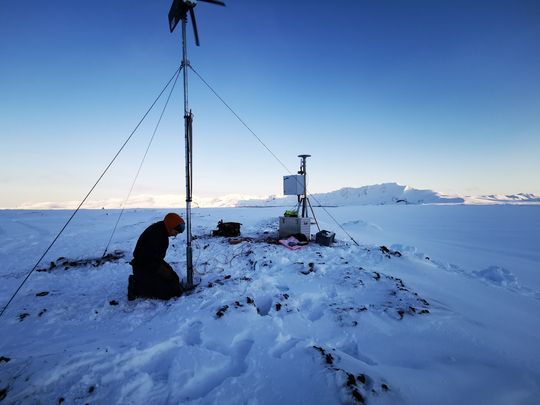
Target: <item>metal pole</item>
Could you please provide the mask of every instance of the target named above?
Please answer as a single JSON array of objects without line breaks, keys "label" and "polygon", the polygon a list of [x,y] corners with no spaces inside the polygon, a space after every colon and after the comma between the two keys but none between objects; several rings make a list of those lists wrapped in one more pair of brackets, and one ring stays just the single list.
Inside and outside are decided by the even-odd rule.
[{"label": "metal pole", "polygon": [[185,132],[185,161],[186,183],[186,270],[187,276],[186,285],[187,289],[193,288],[193,275],[192,252],[191,216],[191,205],[192,197],[191,193],[192,189],[191,185],[192,177],[192,165],[191,123],[191,118],[188,103],[188,67],[186,34],[187,18],[187,14],[182,17],[182,40],[183,58],[182,62],[183,70],[184,92],[184,110]]},{"label": "metal pole", "polygon": [[308,212],[307,207],[307,186],[306,165],[306,158],[312,156],[310,155],[297,155],[302,159],[301,162],[301,173],[303,174],[304,178],[304,185],[302,211],[302,218],[307,217]]}]

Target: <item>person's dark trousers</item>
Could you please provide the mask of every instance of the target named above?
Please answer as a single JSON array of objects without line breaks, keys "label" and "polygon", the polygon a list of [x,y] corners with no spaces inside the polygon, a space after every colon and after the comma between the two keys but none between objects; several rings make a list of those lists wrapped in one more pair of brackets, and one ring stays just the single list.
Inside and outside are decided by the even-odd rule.
[{"label": "person's dark trousers", "polygon": [[142,272],[134,270],[135,275],[129,275],[128,292],[128,299],[132,300],[136,298],[155,298],[165,300],[180,296],[183,292],[178,275],[172,269],[170,265],[164,263],[161,267],[159,273],[155,274]]}]

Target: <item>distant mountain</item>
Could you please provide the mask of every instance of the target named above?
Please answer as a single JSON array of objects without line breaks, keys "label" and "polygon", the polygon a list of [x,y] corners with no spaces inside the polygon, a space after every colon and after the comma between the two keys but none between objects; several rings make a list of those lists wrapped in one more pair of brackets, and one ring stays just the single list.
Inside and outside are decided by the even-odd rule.
[{"label": "distant mountain", "polygon": [[473,196],[468,196],[464,197],[466,204],[540,204],[540,196],[534,194],[526,193],[517,193],[519,194],[505,195],[497,195]]},{"label": "distant mountain", "polygon": [[[348,187],[326,193],[319,193],[310,195],[310,201],[313,206],[399,205],[444,204],[488,205],[501,204],[518,204],[522,205],[535,204],[540,204],[540,195],[522,193],[509,195],[459,196],[445,195],[432,190],[422,190],[394,183],[385,183],[356,188]],[[193,207],[208,208],[249,207],[295,207],[297,203],[297,196],[270,195],[265,197],[256,196],[236,195],[231,194],[219,197],[193,197]],[[173,195],[144,195],[132,196],[125,206],[127,208],[151,208],[180,207],[184,205],[185,196],[178,194]],[[19,209],[73,209],[80,203],[76,201],[57,203],[47,202],[21,205]],[[107,200],[88,201],[84,207],[89,209],[108,208],[121,208],[122,200],[114,198]]]},{"label": "distant mountain", "polygon": [[[431,190],[420,190],[395,183],[386,183],[382,184],[365,186],[358,188],[346,187],[333,192],[314,194],[310,196],[311,204],[315,206],[341,206],[364,205],[427,204],[460,204],[465,203],[465,199],[457,196],[447,196]],[[235,206],[289,206],[294,205],[296,201],[296,197],[292,196],[282,197],[271,196],[265,199],[257,199],[239,200]]]}]

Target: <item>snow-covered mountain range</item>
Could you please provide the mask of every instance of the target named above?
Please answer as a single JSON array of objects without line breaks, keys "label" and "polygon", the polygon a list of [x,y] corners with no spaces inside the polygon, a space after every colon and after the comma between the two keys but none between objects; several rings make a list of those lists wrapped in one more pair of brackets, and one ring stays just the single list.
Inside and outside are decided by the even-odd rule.
[{"label": "snow-covered mountain range", "polygon": [[[315,206],[346,206],[369,205],[417,204],[540,204],[540,196],[532,194],[497,195],[477,196],[469,196],[447,195],[431,190],[423,190],[395,183],[386,183],[355,188],[349,187],[330,192],[310,195],[311,204]],[[236,201],[233,206],[293,206],[298,199],[294,196],[275,196],[259,199],[245,199]],[[231,204],[231,199],[226,201]]]},{"label": "snow-covered mountain range", "polygon": [[[316,193],[309,196],[312,206],[354,206],[377,205],[465,204],[470,205],[519,204],[540,204],[540,196],[533,194],[522,193],[510,195],[496,195],[470,196],[447,195],[428,189],[416,189],[412,187],[395,183],[384,183],[355,188],[349,187],[326,193]],[[297,203],[297,197],[278,195],[258,196],[233,194],[217,197],[200,197],[195,195],[193,199],[193,206],[200,208],[260,207],[294,207]],[[184,206],[185,196],[180,194],[172,195],[133,195],[126,204],[124,208],[158,208]],[[79,201],[48,202],[25,204],[16,208],[23,209],[72,209],[78,206]],[[94,209],[107,208],[120,208],[123,202],[119,197],[105,200],[90,200],[85,203],[84,208]]]}]

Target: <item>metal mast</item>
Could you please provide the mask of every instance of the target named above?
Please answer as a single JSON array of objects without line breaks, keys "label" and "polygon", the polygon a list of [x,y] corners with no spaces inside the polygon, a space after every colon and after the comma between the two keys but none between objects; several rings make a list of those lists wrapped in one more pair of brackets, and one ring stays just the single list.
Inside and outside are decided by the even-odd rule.
[{"label": "metal mast", "polygon": [[[193,289],[192,233],[191,219],[192,185],[192,171],[193,167],[192,152],[192,125],[193,117],[189,109],[188,98],[188,72],[189,62],[187,56],[187,14],[189,11],[193,27],[195,43],[199,47],[199,40],[198,33],[194,11],[194,7],[198,4],[196,0],[173,0],[168,16],[170,32],[172,33],[179,22],[182,21],[182,59],[181,68],[183,69],[184,99],[185,148],[186,199],[186,271],[187,275],[186,282],[186,289]],[[216,5],[225,6],[224,2],[217,0],[199,0],[207,3],[211,3]]]},{"label": "metal mast", "polygon": [[308,217],[308,209],[307,204],[308,200],[307,193],[307,180],[306,161],[308,157],[312,156],[308,154],[302,154],[304,155],[299,155],[297,156],[301,158],[301,165],[300,169],[299,174],[302,174],[304,177],[304,186],[302,202],[302,213],[301,217],[303,218]]},{"label": "metal mast", "polygon": [[186,271],[187,275],[186,286],[189,289],[193,288],[193,275],[191,217],[192,187],[192,116],[189,110],[188,97],[188,66],[189,62],[187,58],[187,41],[186,43],[187,14],[182,17],[182,45],[183,55],[182,60],[184,92],[184,112],[185,134],[185,164],[186,186]]}]

